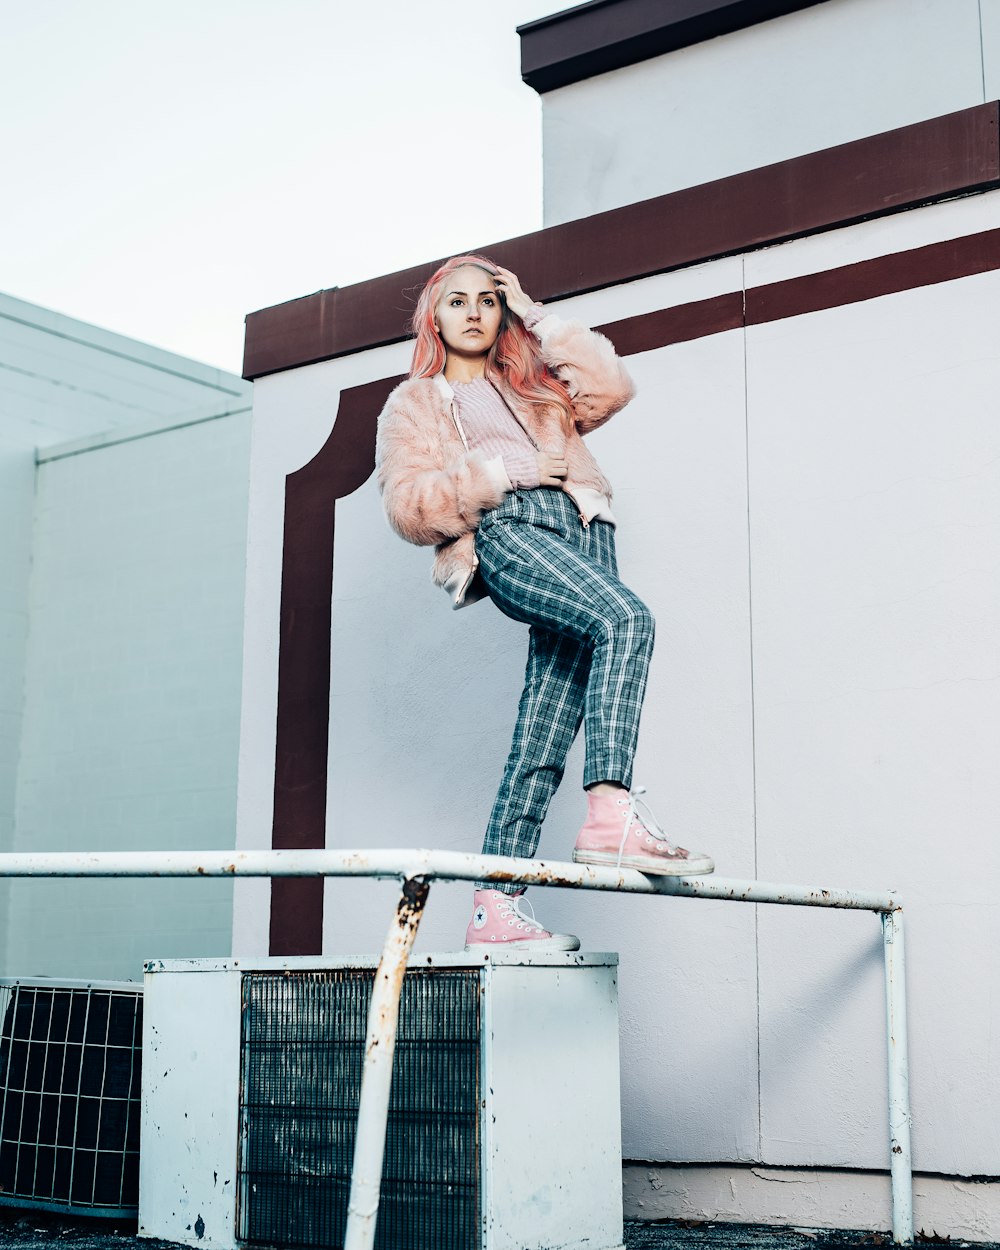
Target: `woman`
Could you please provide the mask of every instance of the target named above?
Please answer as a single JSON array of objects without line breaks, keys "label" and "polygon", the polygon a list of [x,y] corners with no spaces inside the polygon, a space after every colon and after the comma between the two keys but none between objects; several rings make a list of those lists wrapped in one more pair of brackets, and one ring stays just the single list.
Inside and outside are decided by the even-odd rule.
[{"label": "woman", "polygon": [[[379,483],[390,524],[404,539],[437,548],[433,576],[459,607],[488,595],[503,613],[530,626],[527,671],[510,754],[485,835],[483,852],[529,858],[536,850],[546,809],[563,775],[565,758],[583,720],[586,740],[584,779],[589,811],[573,852],[573,860],[661,874],[709,873],[713,861],[673,845],[630,789],[638,726],[653,643],[653,620],[647,608],[617,577],[610,486],[581,438],[621,409],[634,394],[631,381],[608,339],[576,323],[562,321],[533,303],[512,272],[478,256],[458,256],[441,267],[425,285],[414,315],[415,344],[410,377],[392,392],[380,417],[377,448]],[[550,933],[520,909],[522,887],[478,883],[466,949],[485,943],[536,949],[578,950],[578,937]]]}]

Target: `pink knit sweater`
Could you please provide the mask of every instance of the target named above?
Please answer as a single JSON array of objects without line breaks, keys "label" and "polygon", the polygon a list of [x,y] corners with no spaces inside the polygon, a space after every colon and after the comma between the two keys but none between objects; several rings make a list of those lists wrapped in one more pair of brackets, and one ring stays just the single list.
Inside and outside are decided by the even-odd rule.
[{"label": "pink knit sweater", "polygon": [[467,382],[452,382],[461,421],[469,446],[483,452],[487,459],[502,458],[504,468],[514,489],[533,489],[539,486],[537,452],[527,433],[514,417],[493,385],[484,376]]}]

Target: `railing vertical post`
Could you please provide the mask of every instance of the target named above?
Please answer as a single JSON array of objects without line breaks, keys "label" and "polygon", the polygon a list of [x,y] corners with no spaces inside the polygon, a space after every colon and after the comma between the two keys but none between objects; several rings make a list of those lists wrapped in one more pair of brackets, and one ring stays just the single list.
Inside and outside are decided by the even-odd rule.
[{"label": "railing vertical post", "polygon": [[392,1074],[400,1001],[406,967],[429,891],[429,884],[421,878],[409,878],[404,881],[401,896],[386,938],[376,972],[369,1012],[365,1056],[360,1097],[344,1250],[373,1250],[377,1220]]},{"label": "railing vertical post", "polygon": [[888,1062],[888,1117],[889,1123],[893,1242],[899,1245],[913,1245],[912,1167],[911,1148],[904,946],[902,909],[897,907],[881,914],[885,962],[885,980]]}]

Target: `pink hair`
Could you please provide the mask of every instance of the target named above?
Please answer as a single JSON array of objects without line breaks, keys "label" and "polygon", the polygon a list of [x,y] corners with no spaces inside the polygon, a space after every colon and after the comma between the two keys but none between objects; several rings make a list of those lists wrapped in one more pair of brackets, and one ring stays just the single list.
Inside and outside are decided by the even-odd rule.
[{"label": "pink hair", "polygon": [[[552,404],[562,409],[568,419],[572,419],[571,401],[565,386],[549,371],[541,356],[538,341],[504,303],[500,332],[487,357],[486,374],[492,381],[502,379],[519,398],[528,403]],[[475,266],[494,277],[497,271],[496,263],[477,255],[462,255],[451,258],[434,273],[423,288],[412,317],[412,328],[415,338],[410,378],[432,377],[444,368],[446,357],[445,345],[434,327],[435,311],[446,279],[456,270],[467,265]]]}]

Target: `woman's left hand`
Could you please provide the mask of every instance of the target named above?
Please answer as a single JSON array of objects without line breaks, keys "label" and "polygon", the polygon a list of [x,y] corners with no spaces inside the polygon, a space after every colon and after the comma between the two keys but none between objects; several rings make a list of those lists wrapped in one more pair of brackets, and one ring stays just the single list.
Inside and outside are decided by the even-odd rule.
[{"label": "woman's left hand", "polygon": [[523,317],[526,312],[532,307],[534,302],[522,289],[518,278],[513,272],[497,265],[497,271],[494,278],[496,287],[502,294],[507,307],[519,317]]}]

